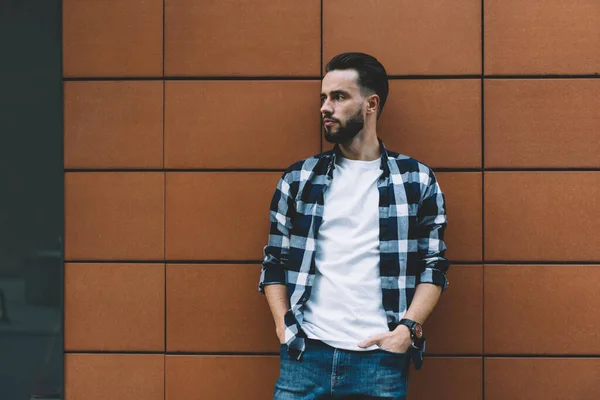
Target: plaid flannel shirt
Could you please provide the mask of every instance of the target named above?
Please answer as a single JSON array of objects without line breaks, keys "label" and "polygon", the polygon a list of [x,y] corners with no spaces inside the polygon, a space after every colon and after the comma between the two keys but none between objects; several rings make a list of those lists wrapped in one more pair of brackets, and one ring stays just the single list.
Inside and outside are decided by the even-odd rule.
[{"label": "plaid flannel shirt", "polygon": [[[407,311],[419,283],[430,283],[447,288],[446,272],[450,265],[444,254],[446,249],[443,238],[447,222],[444,196],[433,172],[429,167],[409,157],[388,151],[380,140],[382,174],[378,180],[379,204],[380,275],[382,292],[382,302],[386,315],[389,329],[393,330]],[[270,206],[270,231],[268,243],[264,249],[264,256],[258,289],[263,293],[265,285],[276,284],[287,285],[290,307],[285,316],[285,342],[290,350],[296,350],[299,359],[305,348],[305,335],[301,328],[303,319],[303,307],[309,298],[315,277],[315,256],[316,242],[323,214],[324,194],[333,179],[336,158],[341,156],[337,144],[333,149],[294,164],[287,169],[279,181]]]}]

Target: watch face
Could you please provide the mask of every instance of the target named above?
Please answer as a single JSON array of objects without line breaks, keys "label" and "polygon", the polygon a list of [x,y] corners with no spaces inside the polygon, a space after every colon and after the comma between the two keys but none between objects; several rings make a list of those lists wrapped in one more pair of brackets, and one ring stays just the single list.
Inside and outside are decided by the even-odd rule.
[{"label": "watch face", "polygon": [[414,327],[414,334],[417,339],[420,339],[423,335],[422,327],[421,324],[416,323]]}]

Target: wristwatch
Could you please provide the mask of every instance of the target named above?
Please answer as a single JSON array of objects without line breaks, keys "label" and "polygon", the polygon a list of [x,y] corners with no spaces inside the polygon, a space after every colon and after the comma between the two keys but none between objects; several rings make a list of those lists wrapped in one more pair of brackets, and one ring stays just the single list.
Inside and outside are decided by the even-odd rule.
[{"label": "wristwatch", "polygon": [[418,340],[422,338],[423,336],[423,329],[421,324],[415,321],[408,319],[404,318],[400,320],[399,324],[404,325],[408,327],[411,333],[411,338],[414,340]]},{"label": "wristwatch", "polygon": [[418,370],[422,367],[423,361],[423,355],[425,351],[425,339],[423,336],[423,329],[421,324],[415,321],[408,319],[404,318],[400,320],[399,324],[407,326],[410,330],[411,338],[413,341],[409,348],[407,352],[410,356],[410,359],[413,363],[416,370]]}]

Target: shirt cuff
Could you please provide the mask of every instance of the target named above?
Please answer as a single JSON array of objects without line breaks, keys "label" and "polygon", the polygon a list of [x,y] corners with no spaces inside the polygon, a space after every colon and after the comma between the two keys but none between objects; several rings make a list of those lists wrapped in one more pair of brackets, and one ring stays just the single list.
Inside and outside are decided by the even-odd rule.
[{"label": "shirt cuff", "polygon": [[443,287],[442,288],[442,293],[446,289],[449,283],[446,277],[446,274],[438,269],[434,268],[426,268],[420,276],[420,283],[428,283]]},{"label": "shirt cuff", "polygon": [[258,290],[264,294],[264,287],[270,285],[276,284],[280,284],[285,285],[286,283],[286,274],[284,268],[269,267],[271,268],[264,269],[262,278],[259,284]]}]

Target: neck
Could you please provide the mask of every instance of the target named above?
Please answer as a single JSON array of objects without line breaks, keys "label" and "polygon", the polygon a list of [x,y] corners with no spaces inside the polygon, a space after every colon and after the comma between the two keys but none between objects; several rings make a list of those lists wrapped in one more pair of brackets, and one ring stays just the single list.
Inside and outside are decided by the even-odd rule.
[{"label": "neck", "polygon": [[372,128],[365,123],[365,126],[354,138],[347,142],[338,144],[341,152],[344,157],[352,160],[369,161],[375,160],[381,156],[380,144],[377,138],[377,134],[374,125]]}]

